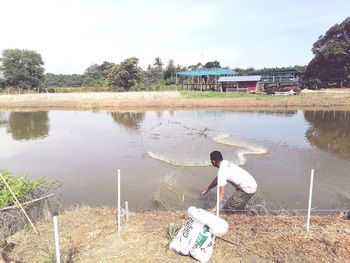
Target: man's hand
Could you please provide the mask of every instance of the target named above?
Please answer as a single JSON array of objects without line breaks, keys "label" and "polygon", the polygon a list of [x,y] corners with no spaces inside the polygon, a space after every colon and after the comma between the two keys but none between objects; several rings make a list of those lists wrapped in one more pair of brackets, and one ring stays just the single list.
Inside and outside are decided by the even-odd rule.
[{"label": "man's hand", "polygon": [[202,191],[201,195],[204,195],[209,192],[209,189],[207,187],[206,189]]}]

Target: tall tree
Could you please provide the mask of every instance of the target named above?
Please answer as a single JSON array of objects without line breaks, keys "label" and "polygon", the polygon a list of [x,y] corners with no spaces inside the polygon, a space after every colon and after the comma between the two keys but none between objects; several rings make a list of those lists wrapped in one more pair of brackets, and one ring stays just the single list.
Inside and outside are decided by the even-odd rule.
[{"label": "tall tree", "polygon": [[176,72],[176,68],[175,63],[173,59],[171,59],[169,60],[164,72],[164,79],[168,79],[172,77],[175,77]]},{"label": "tall tree", "polygon": [[157,67],[150,67],[145,73],[147,82],[150,83],[157,83],[163,80],[163,73],[161,69]]},{"label": "tall tree", "polygon": [[111,69],[109,72],[108,77],[108,84],[113,87],[119,87],[123,88],[127,90],[141,80],[142,74],[142,69],[138,66],[139,59],[135,57],[131,57],[123,61],[119,64],[115,64]]},{"label": "tall tree", "polygon": [[91,78],[96,80],[107,76],[110,70],[114,65],[114,63],[110,63],[110,62],[105,61],[101,64],[93,64],[91,65],[85,70],[84,75],[87,77],[91,77]]},{"label": "tall tree", "polygon": [[162,69],[163,63],[161,59],[159,58],[161,57],[156,57],[153,64],[154,66],[160,69]]},{"label": "tall tree", "polygon": [[208,62],[204,65],[204,68],[221,68],[220,63],[221,62],[219,62],[215,60],[216,61],[212,61]]},{"label": "tall tree", "polygon": [[203,66],[201,62],[196,63],[198,64],[188,66],[188,70],[196,70],[202,68],[203,68]]},{"label": "tall tree", "polygon": [[44,78],[44,69],[43,67],[44,63],[40,54],[34,51],[29,50],[11,49],[7,49],[2,51],[2,58],[0,58],[1,66],[0,68],[3,74],[4,78],[8,85],[12,86],[19,89],[20,92],[23,89],[30,89],[38,87],[42,82]]},{"label": "tall tree", "polygon": [[307,67],[305,75],[305,78],[313,82],[317,82],[328,85],[334,83],[338,85],[350,85],[350,16],[340,24],[336,24],[329,29],[324,36],[320,36],[318,40],[313,45],[312,51],[315,56],[310,62]]},{"label": "tall tree", "polygon": [[85,70],[84,75],[87,77],[91,77],[93,79],[98,79],[102,77],[103,76],[101,71],[100,69],[100,65],[98,64],[93,64],[91,65]]},{"label": "tall tree", "polygon": [[148,83],[157,83],[163,80],[164,76],[163,68],[163,64],[162,60],[158,57],[154,58],[153,67],[150,65],[148,65],[147,70],[145,73],[145,76]]},{"label": "tall tree", "polygon": [[73,74],[58,74],[46,73],[44,76],[44,85],[48,87],[78,87],[82,86],[83,80],[84,80],[83,75]]}]

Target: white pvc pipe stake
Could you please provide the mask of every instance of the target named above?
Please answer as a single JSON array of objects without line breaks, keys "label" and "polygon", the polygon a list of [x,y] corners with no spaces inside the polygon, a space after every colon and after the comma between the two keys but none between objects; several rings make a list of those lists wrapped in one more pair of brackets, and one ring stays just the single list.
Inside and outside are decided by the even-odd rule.
[{"label": "white pvc pipe stake", "polygon": [[314,169],[311,169],[311,176],[310,183],[309,198],[308,207],[307,224],[307,231],[311,230],[310,229],[310,221],[311,209],[312,197],[313,185]]},{"label": "white pvc pipe stake", "polygon": [[220,187],[217,185],[217,194],[216,209],[216,216],[219,217],[219,215],[220,205],[219,207],[220,201],[219,203],[220,199],[219,201],[220,190],[219,192]]},{"label": "white pvc pipe stake", "polygon": [[57,216],[55,216],[53,217],[54,227],[54,236],[55,242],[56,258],[56,263],[60,263],[60,251],[59,242],[58,225]]},{"label": "white pvc pipe stake", "polygon": [[121,221],[120,218],[120,211],[121,213],[120,209],[121,211],[120,206],[121,201],[120,198],[120,169],[118,169],[118,194],[117,192],[118,198],[118,202],[117,200],[118,206],[117,218],[118,222],[118,234],[120,237],[120,230],[121,226],[120,221]]}]

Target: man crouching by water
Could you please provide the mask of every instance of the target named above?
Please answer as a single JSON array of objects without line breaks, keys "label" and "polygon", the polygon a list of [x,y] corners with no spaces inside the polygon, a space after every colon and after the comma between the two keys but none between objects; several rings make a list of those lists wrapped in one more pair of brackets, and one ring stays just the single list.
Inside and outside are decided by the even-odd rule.
[{"label": "man crouching by water", "polygon": [[[225,186],[229,181],[236,189],[233,195],[229,198],[223,208],[224,210],[232,212],[243,210],[248,202],[252,197],[256,191],[257,187],[257,184],[254,178],[247,171],[235,164],[227,160],[223,160],[222,153],[218,151],[214,151],[210,153],[210,159],[213,166],[219,168],[218,174],[211,183],[201,194],[204,195],[210,191],[213,188],[218,185],[219,189],[219,207],[222,202],[224,197],[225,190]],[[214,206],[210,211],[215,212],[217,208],[216,209],[216,202]]]}]

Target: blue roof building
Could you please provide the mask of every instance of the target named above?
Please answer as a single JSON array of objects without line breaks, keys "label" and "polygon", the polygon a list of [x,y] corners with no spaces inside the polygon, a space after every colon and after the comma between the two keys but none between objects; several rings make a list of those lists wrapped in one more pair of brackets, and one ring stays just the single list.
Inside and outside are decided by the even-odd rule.
[{"label": "blue roof building", "polygon": [[236,74],[234,70],[222,68],[203,68],[195,70],[176,72],[176,85],[182,85],[182,87],[186,86],[188,90],[219,90],[219,83],[218,81],[219,77],[228,76],[232,76]]}]

